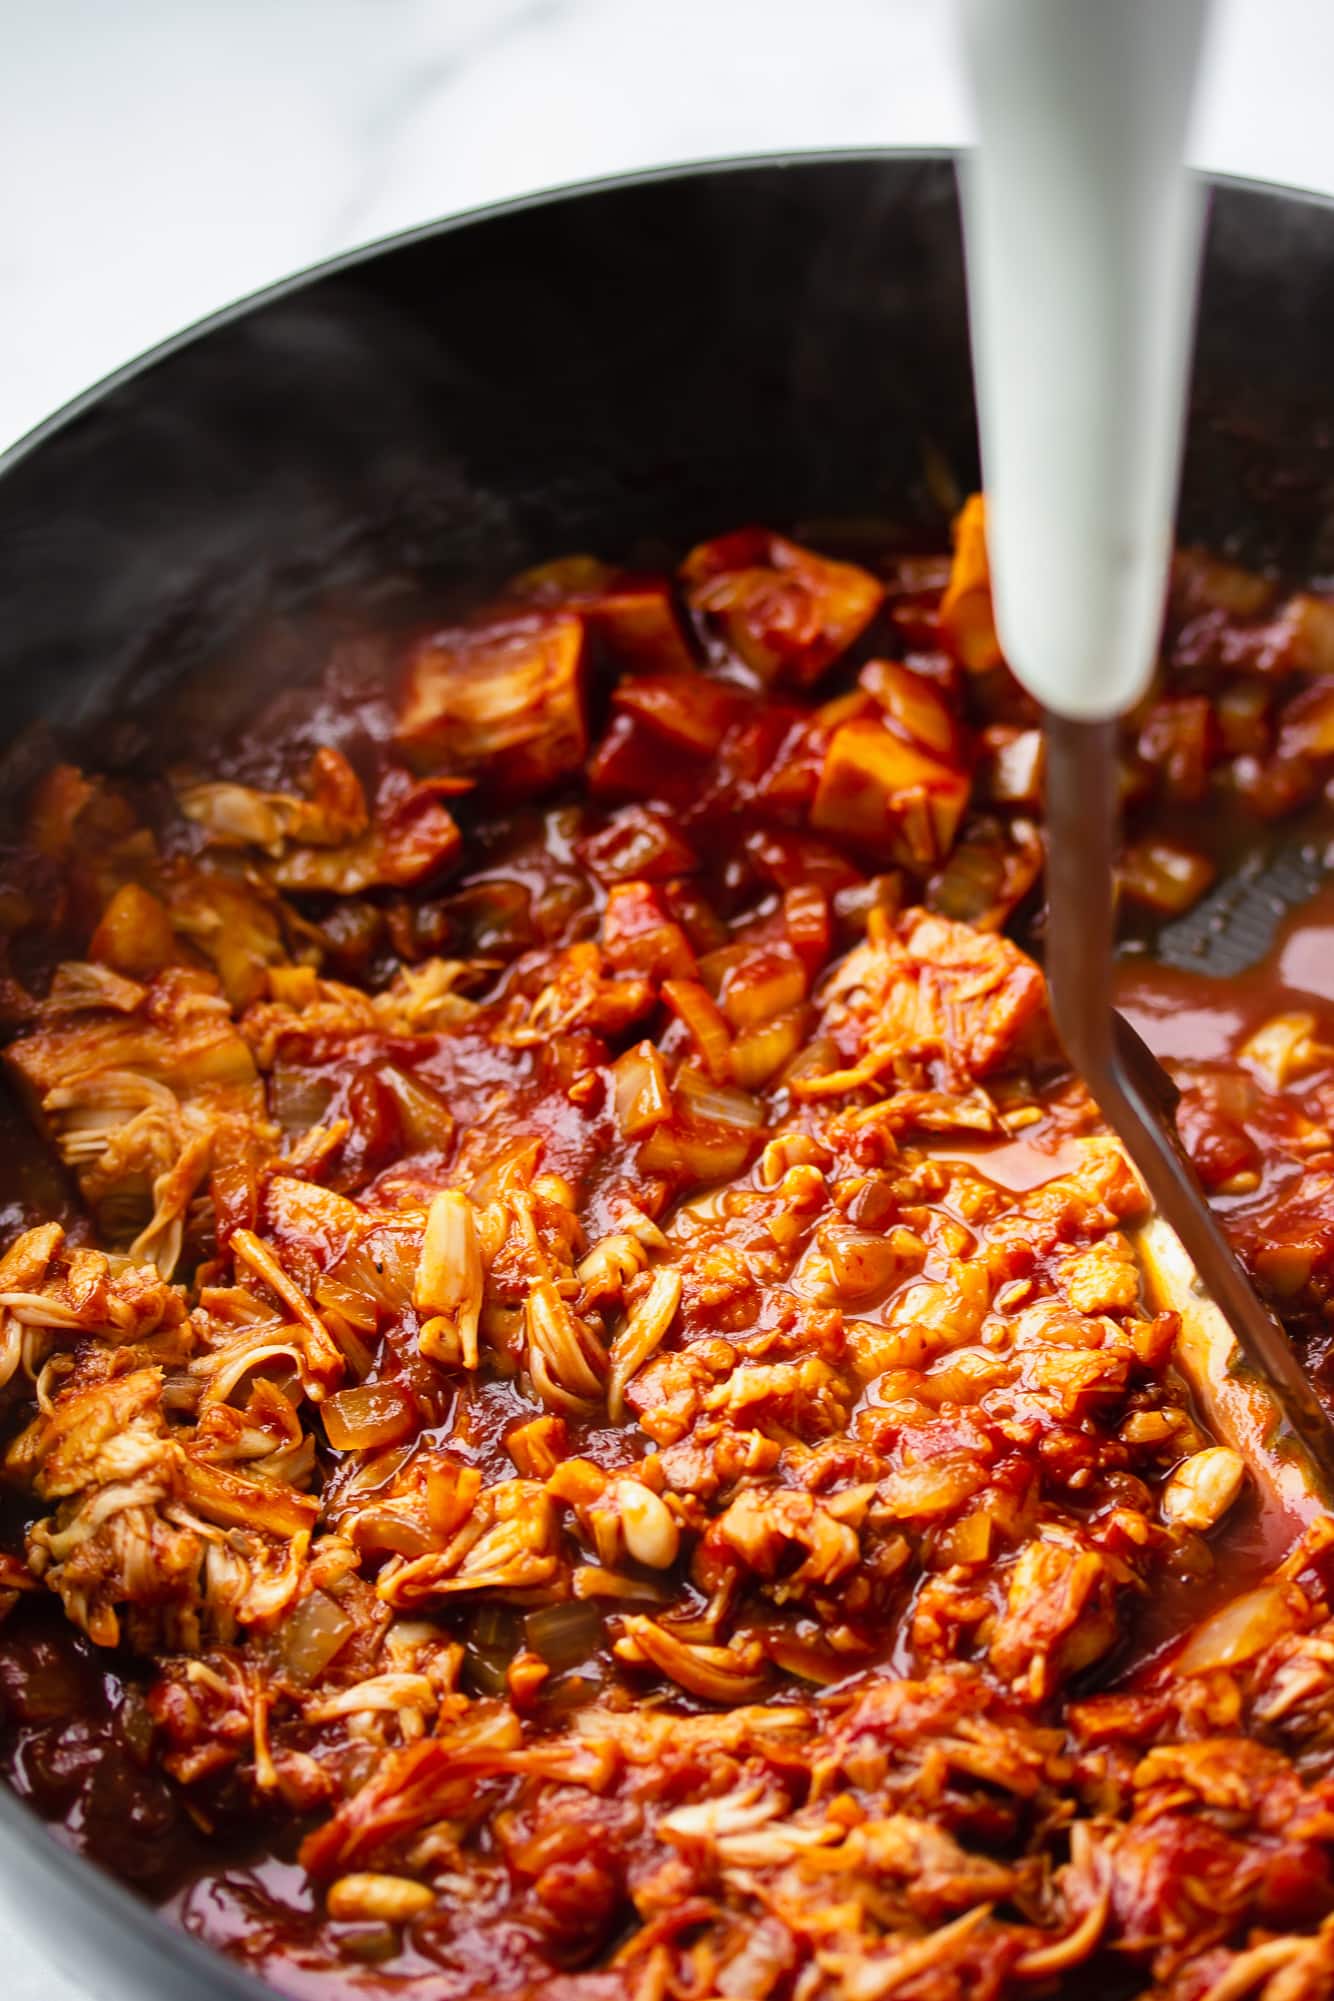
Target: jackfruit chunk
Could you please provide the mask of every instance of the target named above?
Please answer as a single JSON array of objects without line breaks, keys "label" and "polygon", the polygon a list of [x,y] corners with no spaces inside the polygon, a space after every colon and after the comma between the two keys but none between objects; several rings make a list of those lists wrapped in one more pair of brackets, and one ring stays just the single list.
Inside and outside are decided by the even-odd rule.
[{"label": "jackfruit chunk", "polygon": [[941,861],[952,847],[970,790],[968,776],[918,746],[895,736],[876,718],[857,718],[838,727],[825,754],[811,816],[813,827],[845,839],[875,856],[920,869]]},{"label": "jackfruit chunk", "polygon": [[419,642],[410,656],[397,727],[398,747],[416,770],[484,774],[489,784],[509,798],[532,794],[581,769],[589,747],[585,702],[585,633],[582,619],[568,612],[539,612],[482,627],[440,630]]},{"label": "jackfruit chunk", "polygon": [[695,547],[680,569],[692,611],[714,623],[729,647],[766,683],[781,679],[802,687],[814,683],[859,637],[879,608],[885,592],[877,579],[857,566],[824,558],[765,529],[744,529]]}]

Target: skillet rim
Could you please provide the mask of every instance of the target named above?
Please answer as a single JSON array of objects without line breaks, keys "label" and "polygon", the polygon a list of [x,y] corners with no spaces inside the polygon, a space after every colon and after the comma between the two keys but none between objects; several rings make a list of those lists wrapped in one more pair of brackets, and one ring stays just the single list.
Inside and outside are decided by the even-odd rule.
[{"label": "skillet rim", "polygon": [[[369,240],[254,289],[192,321],[111,370],[62,403],[0,450],[0,480],[6,477],[48,441],[94,408],[99,402],[199,340],[316,283],[359,269],[377,258],[465,228],[574,199],[685,179],[760,169],[798,169],[845,164],[895,163],[952,166],[969,147],[938,146],[854,147],[744,153],[701,158],[558,183],[528,193],[479,204]],[[1334,193],[1258,177],[1207,172],[1197,173],[1211,199],[1216,192],[1273,198],[1283,204],[1334,212]]]}]

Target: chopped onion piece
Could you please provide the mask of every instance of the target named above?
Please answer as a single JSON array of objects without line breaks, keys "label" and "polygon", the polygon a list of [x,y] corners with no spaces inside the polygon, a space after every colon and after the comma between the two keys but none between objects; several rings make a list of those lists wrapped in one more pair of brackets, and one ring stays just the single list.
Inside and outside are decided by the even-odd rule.
[{"label": "chopped onion piece", "polygon": [[278,1630],[277,1643],[287,1677],[299,1686],[304,1687],[315,1681],[346,1643],[355,1629],[355,1623],[327,1593],[315,1589],[302,1601]]},{"label": "chopped onion piece", "polygon": [[1294,1622],[1287,1594],[1280,1585],[1264,1584],[1230,1601],[1196,1627],[1174,1663],[1179,1673],[1189,1675],[1205,1673],[1217,1668],[1230,1668],[1251,1659],[1265,1647],[1291,1630]]},{"label": "chopped onion piece", "polygon": [[430,1538],[417,1523],[397,1514],[389,1507],[371,1507],[357,1510],[349,1529],[345,1531],[359,1550],[371,1552],[386,1552],[410,1558],[426,1555],[432,1546]]},{"label": "chopped onion piece", "polygon": [[829,901],[824,889],[814,882],[800,882],[785,889],[783,897],[783,920],[788,942],[801,961],[809,977],[814,977],[828,958],[831,947],[831,926]]},{"label": "chopped onion piece", "polygon": [[321,1306],[322,1319],[330,1335],[359,1380],[369,1375],[375,1359],[375,1352],[359,1331],[334,1308],[326,1303]]},{"label": "chopped onion piece", "polygon": [[616,1118],[622,1135],[632,1139],[660,1124],[671,1115],[672,1103],[661,1055],[652,1043],[644,1041],[618,1058],[613,1067]]},{"label": "chopped onion piece", "polygon": [[1189,909],[1213,882],[1215,871],[1213,865],[1202,855],[1166,840],[1147,838],[1131,844],[1124,851],[1120,866],[1121,886],[1126,896],[1163,914],[1174,915]]},{"label": "chopped onion piece", "polygon": [[362,1451],[401,1442],[417,1429],[418,1421],[415,1406],[405,1392],[394,1382],[362,1383],[339,1392],[324,1401],[322,1413],[329,1443],[338,1451]]},{"label": "chopped onion piece", "polygon": [[757,1026],[789,1011],[805,999],[807,988],[807,972],[801,960],[789,945],[753,948],[724,977],[720,993],[721,1006],[735,1028],[743,1030]]},{"label": "chopped onion piece", "polygon": [[378,1327],[378,1313],[375,1303],[362,1292],[338,1280],[325,1277],[318,1281],[315,1290],[316,1303],[323,1309],[332,1309],[360,1333],[374,1334]]},{"label": "chopped onion piece", "polygon": [[938,687],[925,676],[900,663],[876,659],[865,663],[858,677],[860,687],[872,694],[896,731],[912,741],[955,761],[959,752],[959,731],[956,720]]},{"label": "chopped onion piece", "polygon": [[405,1138],[411,1148],[444,1150],[449,1146],[455,1131],[455,1119],[439,1093],[395,1065],[386,1064],[378,1072],[379,1078],[396,1101]]},{"label": "chopped onion piece", "polygon": [[733,1075],[737,1084],[747,1089],[753,1089],[766,1083],[796,1056],[801,1047],[803,1028],[803,1010],[797,1009],[743,1032],[736,1037],[732,1052]]},{"label": "chopped onion piece", "polygon": [[992,802],[1038,808],[1042,801],[1045,770],[1045,740],[1041,729],[998,725],[985,733],[984,744],[989,755],[987,790]]},{"label": "chopped onion piece", "polygon": [[662,985],[662,997],[687,1029],[710,1078],[720,1085],[731,1080],[731,1035],[726,1021],[705,987],[699,981],[667,980]]},{"label": "chopped onion piece", "polygon": [[786,1084],[803,1078],[822,1076],[838,1069],[840,1062],[838,1047],[829,1035],[816,1035],[804,1048],[799,1050],[784,1072],[781,1081]]},{"label": "chopped onion piece", "polygon": [[1315,1038],[1316,1018],[1308,1012],[1294,1011],[1274,1015],[1249,1036],[1239,1051],[1240,1058],[1258,1070],[1274,1088],[1282,1089],[1294,1078],[1320,1066],[1334,1053]]},{"label": "chopped onion piece", "polygon": [[554,1669],[561,1671],[580,1664],[599,1649],[603,1636],[603,1618],[598,1606],[588,1598],[549,1606],[528,1614],[524,1622],[525,1642]]},{"label": "chopped onion piece", "polygon": [[966,671],[976,674],[987,673],[1001,664],[1002,656],[994,622],[985,529],[985,505],[982,494],[971,495],[954,523],[955,550],[948,585],[941,599],[939,613],[941,630],[947,646]]},{"label": "chopped onion piece", "polygon": [[268,1082],[269,1107],[273,1117],[288,1135],[298,1135],[321,1125],[335,1096],[335,1088],[325,1076],[279,1062],[274,1068]]},{"label": "chopped onion piece", "polygon": [[335,1269],[338,1282],[352,1291],[363,1294],[388,1311],[398,1313],[410,1305],[417,1268],[419,1248],[419,1234],[385,1226],[378,1228],[346,1253]]},{"label": "chopped onion piece", "polygon": [[748,1092],[718,1084],[692,1068],[684,1065],[676,1077],[675,1094],[677,1101],[692,1120],[705,1124],[753,1129],[763,1124],[764,1112],[761,1102]]},{"label": "chopped onion piece", "polygon": [[687,1174],[700,1182],[720,1180],[740,1171],[746,1162],[753,1142],[753,1130],[744,1132],[734,1127],[730,1134],[719,1130],[684,1132],[675,1126],[665,1125],[655,1129],[644,1142],[639,1155],[639,1165],[647,1173]]}]

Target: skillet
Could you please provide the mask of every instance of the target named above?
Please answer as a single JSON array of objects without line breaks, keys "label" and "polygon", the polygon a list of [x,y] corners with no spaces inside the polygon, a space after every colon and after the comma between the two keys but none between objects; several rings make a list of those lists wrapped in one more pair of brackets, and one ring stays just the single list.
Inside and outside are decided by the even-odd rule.
[{"label": "skillet", "polygon": [[[952,484],[965,493],[977,475],[953,163],[941,154],[794,156],[672,170],[511,203],[372,246],[230,309],[124,370],[49,421],[0,460],[0,713],[9,788],[20,784],[41,724],[105,721],[120,730],[261,621],[301,621],[328,593],[357,593],[390,574],[476,590],[536,559],[583,545],[624,558],[755,518],[784,522],[915,511],[939,542]],[[1334,571],[1334,451],[1326,382],[1334,329],[1334,207],[1315,197],[1236,182],[1214,187],[1180,528],[1181,537],[1310,574]],[[259,1997],[269,1990],[158,1920],[127,1891],[60,1847],[15,1798],[0,1791],[0,1893],[16,1918],[99,1996]]]}]

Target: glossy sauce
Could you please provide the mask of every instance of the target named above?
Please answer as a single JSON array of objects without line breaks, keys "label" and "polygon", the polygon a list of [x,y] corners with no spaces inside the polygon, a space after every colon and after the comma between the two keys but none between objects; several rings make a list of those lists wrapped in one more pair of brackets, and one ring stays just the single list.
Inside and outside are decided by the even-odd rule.
[{"label": "glossy sauce", "polygon": [[[1287,916],[1265,961],[1226,981],[1133,959],[1123,965],[1118,1002],[1182,1091],[1177,1124],[1241,1256],[1307,1356],[1317,1384],[1333,1395],[1327,1311],[1334,1230],[1334,896],[1333,885]],[[1266,1024],[1285,1016],[1304,1017],[1310,1030],[1299,1060],[1279,1073],[1259,1045],[1246,1046]]]},{"label": "glossy sauce", "polygon": [[1334,886],[1316,891],[1309,904],[1291,912],[1281,926],[1272,951],[1261,963],[1238,974],[1220,977],[1157,964],[1149,955],[1122,960],[1116,1002],[1152,1050],[1164,1063],[1231,1060],[1247,1037],[1264,1020],[1287,1009],[1315,1012],[1323,1030],[1334,1024]]},{"label": "glossy sauce", "polygon": [[[888,643],[919,667],[882,669],[858,695],[834,676],[820,692],[855,706],[812,727],[805,686],[780,697],[748,683],[713,632],[706,653],[720,678],[685,677],[731,719],[714,750],[665,753],[632,704],[605,729],[584,793],[557,784],[542,807],[458,809],[469,844],[466,868],[419,894],[297,899],[335,977],[378,991],[398,967],[438,955],[488,960],[489,998],[528,999],[523,955],[593,938],[626,874],[640,877],[702,964],[734,949],[801,960],[812,977],[906,897],[985,929],[1019,917],[1037,874],[1025,795],[999,835],[984,813],[944,870],[891,871],[856,848],[860,791],[823,784],[831,729],[883,747],[870,692],[905,729],[932,689],[957,680],[934,617],[938,575],[917,614],[901,596]],[[126,1877],[181,1927],[243,1959],[303,1999],[408,1990],[420,2001],[516,1991],[621,1996],[613,1955],[634,1920],[622,1883],[586,1921],[584,1879],[563,1875],[572,1831],[597,1893],[599,1803],[557,1807],[552,1921],[506,1877],[504,1830],[482,1823],[470,1863],[419,1925],[337,1924],[296,1852],[319,1816],[260,1808],[236,1769],[185,1788],[162,1777],[144,1695],[153,1667],[89,1645],[45,1597],[17,1608],[0,1635],[0,1747],[11,1784],[68,1841]],[[1322,1061],[1273,1091],[1238,1061],[1244,1038],[1275,1012],[1301,1007],[1334,1046],[1334,893],[1285,931],[1273,964],[1226,986],[1128,961],[1122,1004],[1184,1088],[1182,1125],[1245,1256],[1280,1229],[1294,1187],[1311,1203],[1321,1158],[1309,1145],[1329,1079]],[[292,1136],[329,1117],[354,1133],[327,1185],[360,1199],[431,1186],[447,1149],[412,1151],[385,1069],[408,1071],[464,1129],[481,1129],[505,1085],[515,1125],[540,1135],[546,1170],[569,1177],[594,1236],[613,1220],[609,1196],[628,1159],[606,1096],[568,1097],[562,1062],[595,1068],[564,1034],[497,1049],[482,1036],[400,1038],[371,1029],[362,1041],[312,1040],[273,1083],[288,1095]],[[375,649],[336,671],[319,698],[285,693],[213,774],[290,787],[312,748],[341,745],[378,798],[394,728]],[[1273,1522],[1243,1500],[1219,1533],[1143,1584],[1115,1650],[1086,1670],[1081,1688],[1125,1681],[1214,1603],[1264,1572],[1277,1556]],[[512,1476],[506,1436],[528,1414],[516,1373],[461,1380],[422,1362],[414,1321],[382,1334],[372,1380],[416,1399],[420,1449],[444,1446],[490,1485]],[[815,1686],[870,1667],[917,1675],[906,1599],[896,1616],[848,1614],[853,1647],[832,1663],[821,1621],[775,1593],[775,1603],[742,1606],[733,1637],[779,1643],[765,1697],[816,1703]],[[971,1139],[967,1120],[925,1150],[1020,1195],[1076,1170],[1094,1114],[1047,1057],[1033,1122],[1008,1139]],[[578,1664],[550,1675],[523,1722],[536,1740],[589,1700],[697,1716],[706,1698],[624,1675],[609,1646],[593,1641]],[[503,1697],[529,1598],[452,1599],[432,1609],[435,1626],[464,1649],[463,1694]],[[6,1230],[76,1209],[25,1120],[0,1113],[0,1222]],[[709,1184],[682,1202],[669,1174],[650,1195],[672,1238],[695,1229],[746,1257],[748,1188],[735,1209]],[[599,1409],[570,1419],[562,1453],[615,1473],[643,1448],[634,1424],[609,1425]],[[1288,1311],[1319,1365],[1320,1258]],[[950,724],[940,809],[967,787],[962,727]],[[899,1274],[859,1296],[856,1320],[881,1325]],[[704,1586],[670,1564],[660,1584],[700,1603]],[[15,1551],[38,1504],[24,1494],[4,1541]],[[687,1035],[681,1019],[661,1033],[667,1059],[679,1062]],[[938,1204],[976,1242],[951,1185]],[[973,718],[1014,735],[1008,705]],[[919,1276],[942,1278],[950,1260],[933,1250]],[[851,853],[827,835],[850,812]],[[696,1795],[716,1784],[708,1766],[690,1776]],[[322,1491],[337,1503],[342,1472],[334,1466]],[[1084,1445],[1073,1423],[1057,1443],[1070,1452]],[[809,926],[810,890],[823,913],[817,938]],[[722,1297],[712,1332],[732,1332]],[[819,784],[824,819],[805,820]],[[193,856],[194,831],[168,837]],[[1070,1522],[1090,1506],[1074,1488]],[[632,857],[618,880],[610,854]]]},{"label": "glossy sauce", "polygon": [[[1121,960],[1115,1003],[1183,1090],[1180,1124],[1205,1175],[1222,1137],[1245,1131],[1255,1143],[1260,1186],[1244,1193],[1211,1192],[1244,1257],[1280,1231],[1288,1198],[1302,1173],[1281,1151],[1296,1109],[1321,1096],[1334,1061],[1334,887],[1333,882],[1283,919],[1267,957],[1238,975],[1217,976],[1156,962],[1149,948]],[[1249,1589],[1279,1564],[1292,1542],[1292,1519],[1251,1493],[1236,1506],[1211,1541],[1213,1564],[1198,1576],[1170,1575],[1138,1609],[1114,1658],[1099,1665],[1094,1678],[1100,1684],[1142,1674],[1177,1643],[1183,1630],[1237,1592]],[[1080,1157],[1080,1135],[1052,1111],[1029,1131],[1009,1139],[941,1147],[942,1156],[964,1162],[1009,1191],[1028,1191],[1075,1167]],[[1313,1016],[1315,1038],[1329,1046],[1330,1056],[1281,1088],[1240,1054],[1249,1037],[1274,1017],[1290,1012]],[[1288,1310],[1295,1340],[1306,1346],[1317,1381],[1334,1407],[1334,1355],[1305,1310]],[[1246,1116],[1235,1123],[1218,1113],[1211,1088],[1231,1078],[1246,1086]],[[1266,1290],[1282,1316],[1285,1303]]]}]

